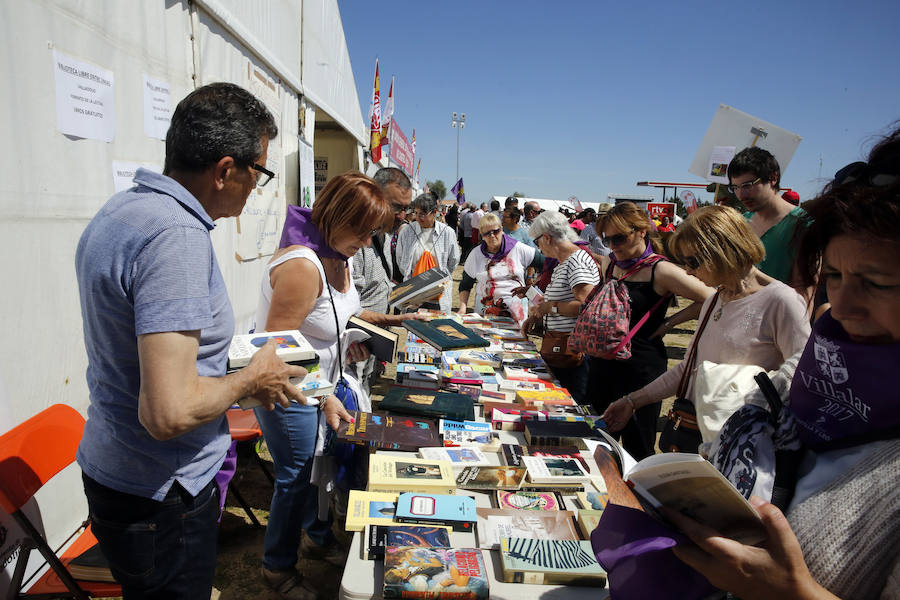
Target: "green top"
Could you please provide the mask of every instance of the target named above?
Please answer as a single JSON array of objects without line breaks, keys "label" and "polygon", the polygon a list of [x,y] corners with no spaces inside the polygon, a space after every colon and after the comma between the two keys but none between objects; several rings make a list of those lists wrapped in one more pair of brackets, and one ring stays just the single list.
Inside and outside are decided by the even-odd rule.
[{"label": "green top", "polygon": [[[805,210],[800,207],[796,207],[779,222],[767,230],[760,238],[765,248],[765,259],[756,265],[762,272],[791,286],[791,276],[795,260],[796,250],[791,244],[796,224],[800,218],[806,214]],[[743,216],[749,221],[754,213],[746,212]]]}]

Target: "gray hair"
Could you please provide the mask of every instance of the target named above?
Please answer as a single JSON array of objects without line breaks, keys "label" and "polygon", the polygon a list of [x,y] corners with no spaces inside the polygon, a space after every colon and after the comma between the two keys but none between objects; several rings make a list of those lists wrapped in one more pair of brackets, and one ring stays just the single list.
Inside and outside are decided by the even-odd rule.
[{"label": "gray hair", "polygon": [[409,177],[400,169],[393,167],[386,167],[378,170],[372,178],[379,187],[383,188],[390,184],[396,184],[400,189],[405,191],[411,189],[411,183]]},{"label": "gray hair", "polygon": [[434,195],[430,193],[423,193],[416,197],[411,204],[412,211],[419,210],[426,213],[437,211],[437,201]]},{"label": "gray hair", "polygon": [[546,234],[555,240],[573,242],[579,239],[577,235],[570,225],[567,219],[562,213],[554,211],[544,211],[537,217],[528,229],[528,235],[534,239]]},{"label": "gray hair", "polygon": [[495,214],[491,213],[487,213],[479,220],[478,227],[479,231],[483,232],[485,228],[495,229],[500,226],[500,220]]}]

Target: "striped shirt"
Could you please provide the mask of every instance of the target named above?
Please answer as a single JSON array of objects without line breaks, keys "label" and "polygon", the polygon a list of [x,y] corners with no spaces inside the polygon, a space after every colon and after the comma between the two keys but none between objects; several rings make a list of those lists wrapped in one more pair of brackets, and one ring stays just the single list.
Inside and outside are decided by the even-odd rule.
[{"label": "striped shirt", "polygon": [[[576,300],[571,288],[577,285],[582,284],[597,285],[600,281],[600,276],[598,268],[595,262],[587,251],[578,250],[561,263],[556,266],[552,273],[551,280],[544,293],[544,300],[548,302],[564,302]],[[570,332],[574,329],[576,317],[557,315],[551,313],[546,316],[546,329],[553,331]]]}]

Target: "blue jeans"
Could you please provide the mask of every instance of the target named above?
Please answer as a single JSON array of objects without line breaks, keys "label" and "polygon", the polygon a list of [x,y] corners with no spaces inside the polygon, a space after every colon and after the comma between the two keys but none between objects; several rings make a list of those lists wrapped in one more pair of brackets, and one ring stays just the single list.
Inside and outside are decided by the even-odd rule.
[{"label": "blue jeans", "polygon": [[88,501],[93,531],[116,579],[123,586],[123,599],[178,599],[193,600],[210,597],[216,563],[217,521],[219,513],[219,492],[213,479],[196,497],[191,497],[176,481],[162,502],[117,491],[102,485],[83,474],[84,488]]},{"label": "blue jeans", "polygon": [[318,490],[309,483],[317,432],[318,412],[316,407],[292,403],[287,410],[277,405],[272,412],[258,407],[254,411],[262,430],[275,467],[275,485],[265,537],[263,563],[268,570],[281,571],[293,569],[296,563],[303,529],[314,543],[324,545],[332,543],[334,539],[331,530],[331,518],[327,521],[318,521]]}]

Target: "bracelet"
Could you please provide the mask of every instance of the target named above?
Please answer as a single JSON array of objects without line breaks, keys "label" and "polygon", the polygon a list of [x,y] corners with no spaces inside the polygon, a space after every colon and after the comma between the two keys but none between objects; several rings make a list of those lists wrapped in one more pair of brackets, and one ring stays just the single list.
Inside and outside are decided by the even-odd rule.
[{"label": "bracelet", "polygon": [[626,395],[622,398],[625,400],[629,403],[632,409],[633,414],[636,413],[636,408],[634,403],[630,396],[631,395]]}]

